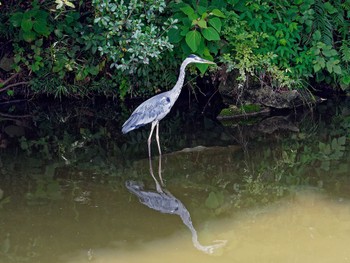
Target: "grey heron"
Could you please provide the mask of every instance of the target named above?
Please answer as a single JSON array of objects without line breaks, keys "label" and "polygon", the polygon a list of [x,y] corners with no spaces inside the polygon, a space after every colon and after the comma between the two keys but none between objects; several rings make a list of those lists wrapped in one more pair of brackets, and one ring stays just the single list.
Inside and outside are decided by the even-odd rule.
[{"label": "grey heron", "polygon": [[150,134],[148,138],[148,148],[149,158],[151,158],[151,139],[155,127],[156,129],[156,139],[158,147],[159,155],[161,155],[161,151],[159,139],[159,121],[163,119],[170,111],[177,99],[180,94],[181,90],[183,86],[185,75],[185,69],[188,64],[195,63],[216,64],[208,60],[203,59],[197,56],[192,54],[190,55],[182,62],[178,79],[174,87],[170,90],[156,95],[152,97],[145,101],[137,107],[128,119],[122,126],[122,131],[124,134],[147,124],[151,123],[151,129]]}]

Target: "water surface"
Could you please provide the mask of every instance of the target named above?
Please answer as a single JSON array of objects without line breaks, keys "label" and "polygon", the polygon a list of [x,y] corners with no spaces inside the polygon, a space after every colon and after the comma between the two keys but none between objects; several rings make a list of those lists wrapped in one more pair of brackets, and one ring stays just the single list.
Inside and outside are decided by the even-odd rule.
[{"label": "water surface", "polygon": [[[104,118],[102,113],[96,112],[82,116],[71,112],[82,112],[81,108],[61,112],[47,119],[43,112],[37,115],[35,122],[26,121],[20,125],[18,120],[1,120],[3,146],[0,157],[0,262],[165,262],[286,262],[350,262],[350,222],[350,160],[349,147],[350,111],[348,103],[328,102],[311,111],[306,110],[295,115],[285,115],[252,123],[248,120],[222,124],[207,120],[193,124],[183,123],[176,114],[161,124],[161,141],[164,153],[160,170],[157,156],[153,157],[151,171],[147,153],[147,128],[122,137],[118,132],[120,125]],[[90,120],[90,115],[96,118],[95,123]],[[155,142],[153,153],[157,153]],[[160,172],[164,182],[162,186]]]}]

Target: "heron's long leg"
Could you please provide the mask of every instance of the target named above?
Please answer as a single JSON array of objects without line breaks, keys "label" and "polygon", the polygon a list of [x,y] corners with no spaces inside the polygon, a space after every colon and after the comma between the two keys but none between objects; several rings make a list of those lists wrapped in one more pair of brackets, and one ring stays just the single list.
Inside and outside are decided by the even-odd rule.
[{"label": "heron's long leg", "polygon": [[[157,179],[155,178],[152,165],[152,160],[150,157],[149,159],[150,173],[154,181],[155,181],[156,187],[157,192],[162,193],[163,193],[163,191]],[[161,182],[162,184],[162,181]]]},{"label": "heron's long leg", "polygon": [[158,171],[158,173],[161,185],[164,187],[165,186],[163,181],[162,174],[162,155],[159,155]]},{"label": "heron's long leg", "polygon": [[156,122],[152,122],[151,127],[150,136],[149,134],[148,142],[148,146],[149,158],[151,158],[151,140],[153,132],[153,131],[155,127],[158,123]]},{"label": "heron's long leg", "polygon": [[159,136],[159,121],[156,126],[156,137],[159,153],[159,158],[158,169],[158,173],[160,180],[162,186],[164,186],[164,183],[162,177],[162,154],[160,145]]},{"label": "heron's long leg", "polygon": [[159,136],[159,121],[156,125],[156,138],[159,152],[160,157],[162,154],[160,145]]}]

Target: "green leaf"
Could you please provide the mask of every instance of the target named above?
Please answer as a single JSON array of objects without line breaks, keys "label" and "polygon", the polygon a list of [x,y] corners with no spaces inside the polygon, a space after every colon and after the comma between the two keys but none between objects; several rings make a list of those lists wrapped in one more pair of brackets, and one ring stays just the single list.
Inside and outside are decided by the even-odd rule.
[{"label": "green leaf", "polygon": [[12,90],[7,90],[7,95],[9,96],[13,96],[14,95],[14,91]]},{"label": "green leaf", "polygon": [[35,41],[35,46],[40,47],[43,45],[43,39],[41,38]]},{"label": "green leaf", "polygon": [[198,14],[202,16],[207,10],[207,8],[202,6],[198,6],[197,8]]},{"label": "green leaf", "polygon": [[222,23],[220,19],[216,17],[214,17],[208,20],[209,25],[211,25],[214,29],[215,27],[216,31],[220,33],[222,25]]},{"label": "green leaf", "polygon": [[318,30],[316,30],[313,34],[312,36],[313,40],[318,41],[321,39],[321,32]]},{"label": "green leaf", "polygon": [[14,57],[14,61],[15,63],[19,63],[20,62],[22,57],[18,54],[17,53]]},{"label": "green leaf", "polygon": [[325,9],[329,14],[333,14],[337,12],[337,9],[329,2],[325,2],[323,5]]},{"label": "green leaf", "polygon": [[326,63],[326,67],[328,72],[331,73],[333,72],[333,68],[334,64],[333,61],[329,60],[331,61],[327,61]]},{"label": "green leaf", "polygon": [[322,67],[322,70],[325,66],[325,59],[322,57],[317,57],[315,61],[314,62],[314,63],[319,65],[321,69]]},{"label": "green leaf", "polygon": [[61,9],[63,6],[64,2],[61,0],[55,0],[56,5],[57,3],[56,9]]},{"label": "green leaf", "polygon": [[212,61],[213,61],[213,57],[211,55],[208,47],[205,47],[203,54],[204,54],[205,59]]},{"label": "green leaf", "polygon": [[[55,29],[54,31],[55,35],[59,38],[62,38],[63,36],[62,30],[58,29]],[[168,38],[169,36],[169,31],[168,33]]]},{"label": "green leaf", "polygon": [[49,14],[47,13],[49,12],[47,12],[43,10],[38,10],[36,14],[35,15],[35,19],[38,20],[45,21],[45,23]]},{"label": "green leaf", "polygon": [[214,9],[211,11],[211,15],[212,14],[215,16],[223,18],[227,18],[226,17],[219,9]]},{"label": "green leaf", "polygon": [[208,50],[209,54],[211,53],[215,55],[217,55],[220,47],[219,46],[217,42],[208,42],[207,45]]},{"label": "green leaf", "polygon": [[180,43],[182,51],[184,54],[191,54],[193,52],[186,42],[187,41],[181,41]]},{"label": "green leaf", "polygon": [[15,27],[17,27],[21,26],[21,24],[23,17],[23,13],[21,12],[17,12],[13,14],[10,19],[11,24]]},{"label": "green leaf", "polygon": [[206,46],[205,47],[205,42],[204,38],[201,38],[200,44],[198,46],[198,50],[197,48],[196,54],[197,54],[202,57],[203,57],[203,54],[205,50]]},{"label": "green leaf", "polygon": [[180,35],[182,36],[186,36],[186,35],[189,31],[189,27],[185,26],[182,26],[181,29]]},{"label": "green leaf", "polygon": [[204,74],[207,70],[209,66],[208,64],[198,64],[196,65],[199,70],[200,70],[201,74]]},{"label": "green leaf", "polygon": [[318,64],[314,64],[313,69],[314,67],[314,72],[317,72],[321,70],[321,68],[320,64],[316,63]]},{"label": "green leaf", "polygon": [[279,42],[282,46],[286,46],[287,42],[287,40],[283,38],[279,40]]},{"label": "green leaf", "polygon": [[329,49],[324,49],[322,52],[324,56],[328,57],[332,57],[337,55],[337,51],[335,49],[331,48]]},{"label": "green leaf", "polygon": [[30,19],[22,19],[21,24],[21,29],[25,32],[30,32],[32,29],[33,25],[33,21]]},{"label": "green leaf", "polygon": [[196,52],[200,43],[201,39],[202,39],[201,35],[198,31],[194,30],[190,31],[186,34],[185,40],[188,46],[191,48],[192,52]]},{"label": "green leaf", "polygon": [[187,5],[184,7],[180,8],[181,11],[188,16],[192,15],[193,13],[194,15],[194,9],[188,5]]},{"label": "green leaf", "polygon": [[341,78],[341,82],[345,85],[350,85],[350,75],[346,75]]},{"label": "green leaf", "polygon": [[35,31],[39,34],[41,35],[48,36],[50,33],[46,23],[47,22],[43,23],[39,21],[35,21],[37,22],[34,22],[33,27],[34,31]]},{"label": "green leaf", "polygon": [[99,67],[97,66],[99,65],[95,66],[88,67],[88,72],[92,75],[96,76],[99,72]]},{"label": "green leaf", "polygon": [[288,26],[290,32],[296,31],[298,28],[298,24],[294,22],[293,22],[289,24],[289,28]]},{"label": "green leaf", "polygon": [[73,8],[75,8],[75,5],[67,0],[65,2],[66,6]]},{"label": "green leaf", "polygon": [[168,37],[170,42],[173,43],[179,43],[183,38],[183,36],[181,36],[180,31],[181,30],[173,28],[168,31]]},{"label": "green leaf", "polygon": [[193,14],[188,15],[188,18],[193,21],[198,21],[199,17],[197,13],[193,13]]},{"label": "green leaf", "polygon": [[227,3],[227,2],[231,4],[236,7],[236,3],[233,2],[238,2],[237,0],[235,1],[230,0],[232,1],[213,0],[211,2],[211,6],[214,6],[220,9],[226,9]]},{"label": "green leaf", "polygon": [[31,42],[35,40],[36,39],[36,35],[35,32],[31,31],[27,32],[24,32],[23,35],[23,39],[27,42]]},{"label": "green leaf", "polygon": [[207,24],[206,20],[202,19],[200,19],[197,23],[200,28],[207,28]]},{"label": "green leaf", "polygon": [[201,15],[202,19],[205,19],[210,15],[206,12],[205,12]]},{"label": "green leaf", "polygon": [[217,31],[212,27],[207,27],[209,28],[203,29],[202,34],[204,38],[210,41],[215,41],[220,40],[220,37]]},{"label": "green leaf", "polygon": [[334,65],[333,70],[335,74],[341,75],[342,74],[342,70],[340,66],[338,65]]},{"label": "green leaf", "polygon": [[[211,55],[208,48],[206,47],[205,46],[202,57],[210,61],[213,61],[214,59],[212,55],[211,57]],[[209,66],[208,64],[198,64],[196,65],[199,70],[200,70],[201,74],[204,74],[207,70]]]}]

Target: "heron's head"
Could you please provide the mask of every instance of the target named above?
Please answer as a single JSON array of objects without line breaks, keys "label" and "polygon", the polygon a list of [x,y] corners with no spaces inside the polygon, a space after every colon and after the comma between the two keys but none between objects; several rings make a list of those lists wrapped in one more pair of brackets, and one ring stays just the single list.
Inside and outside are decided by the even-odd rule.
[{"label": "heron's head", "polygon": [[186,59],[188,62],[189,63],[196,63],[211,64],[215,64],[214,62],[200,58],[199,56],[193,54],[189,55]]}]

